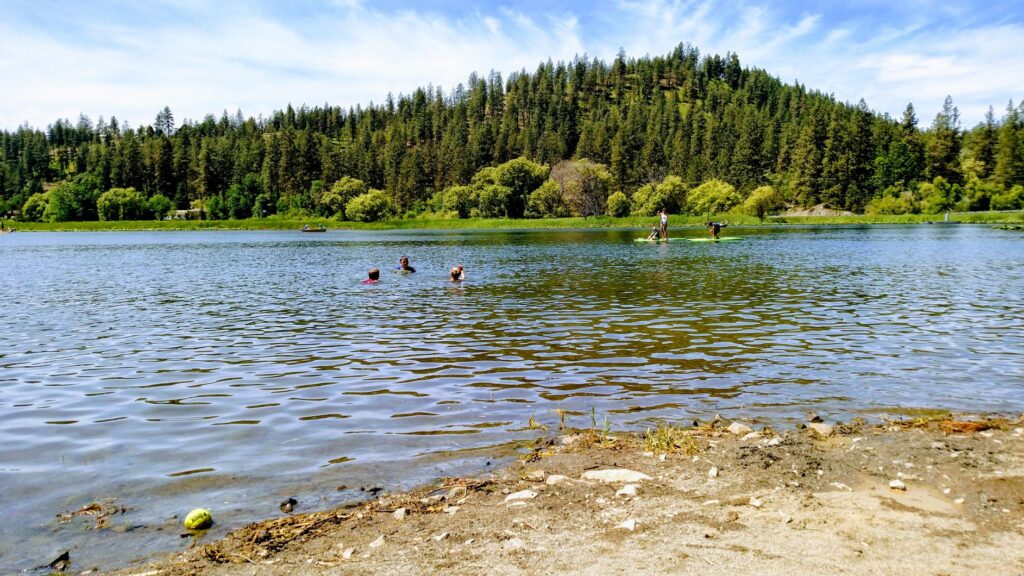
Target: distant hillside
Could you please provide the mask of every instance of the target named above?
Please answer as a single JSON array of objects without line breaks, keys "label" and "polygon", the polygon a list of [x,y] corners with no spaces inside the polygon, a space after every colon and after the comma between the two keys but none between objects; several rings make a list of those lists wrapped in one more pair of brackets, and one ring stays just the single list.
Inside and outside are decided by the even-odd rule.
[{"label": "distant hillside", "polygon": [[56,122],[44,132],[27,127],[0,134],[0,211],[19,210],[48,184],[73,179],[78,187],[62,187],[59,201],[43,193],[23,216],[56,219],[96,219],[98,194],[112,188],[134,188],[144,200],[161,194],[181,210],[199,201],[222,217],[288,211],[344,214],[344,207],[325,208],[333,184],[359,180],[356,190],[381,189],[399,213],[436,208],[435,194],[452,186],[470,184],[479,170],[521,157],[551,167],[566,159],[586,159],[605,166],[611,179],[605,194],[622,190],[628,199],[639,187],[676,175],[687,190],[714,178],[732,185],[741,201],[757,188],[770,184],[791,208],[821,205],[844,210],[900,210],[903,202],[918,209],[1013,207],[1024,199],[1011,194],[1014,185],[1024,184],[1024,106],[1009,106],[1001,121],[990,114],[986,122],[965,132],[950,100],[923,131],[910,104],[900,120],[873,113],[863,101],[853,106],[803,86],[786,84],[762,70],[742,67],[737,56],[701,56],[697,49],[682,44],[666,56],[634,59],[621,54],[610,63],[583,57],[567,63],[543,63],[532,73],[476,75],[447,93],[430,87],[374,105],[346,110],[338,107],[291,108],[260,119],[226,114],[176,126],[170,108],[160,112],[152,126],[122,127],[115,118]]}]

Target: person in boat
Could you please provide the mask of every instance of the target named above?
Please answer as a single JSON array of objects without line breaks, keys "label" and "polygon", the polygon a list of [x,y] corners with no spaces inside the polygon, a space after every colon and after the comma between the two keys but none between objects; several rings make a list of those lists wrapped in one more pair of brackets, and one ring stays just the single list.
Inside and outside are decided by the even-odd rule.
[{"label": "person in boat", "polygon": [[724,222],[713,221],[708,223],[709,233],[713,239],[719,239],[719,235],[722,228],[726,227],[728,224]]},{"label": "person in boat", "polygon": [[380,273],[378,268],[374,267],[368,271],[368,277],[362,281],[362,284],[375,284],[379,283],[379,275]]},{"label": "person in boat", "polygon": [[400,259],[400,265],[396,268],[396,272],[407,273],[415,273],[416,269],[410,266],[408,256],[402,256]]},{"label": "person in boat", "polygon": [[667,240],[668,211],[666,207],[663,207],[660,212],[660,232],[662,239]]},{"label": "person in boat", "polygon": [[309,229],[309,225],[307,224],[305,224],[302,229],[304,231],[310,230]]}]

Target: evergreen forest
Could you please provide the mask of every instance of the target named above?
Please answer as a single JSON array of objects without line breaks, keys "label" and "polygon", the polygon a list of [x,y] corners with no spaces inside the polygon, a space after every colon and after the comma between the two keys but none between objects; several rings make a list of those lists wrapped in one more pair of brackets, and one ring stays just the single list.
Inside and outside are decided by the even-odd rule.
[{"label": "evergreen forest", "polygon": [[158,112],[152,123],[133,127],[112,118],[58,120],[44,130],[27,126],[0,133],[0,213],[28,221],[120,220],[178,217],[237,219],[275,215],[316,216],[365,221],[435,214],[445,217],[530,217],[651,214],[660,209],[697,214],[743,211],[761,216],[786,209],[824,205],[832,209],[883,214],[1024,209],[1024,104],[1009,103],[998,117],[991,107],[983,122],[966,129],[951,98],[930,118],[920,118],[911,103],[899,119],[872,111],[863,100],[853,105],[799,84],[787,84],[763,70],[743,67],[736,55],[703,55],[693,46],[680,45],[666,56],[631,58],[620,52],[611,63],[585,57],[564,63],[543,62],[532,72],[474,74],[450,91],[430,86],[364,106],[287,107],[266,117],[244,117],[241,111],[177,123],[169,106]]}]

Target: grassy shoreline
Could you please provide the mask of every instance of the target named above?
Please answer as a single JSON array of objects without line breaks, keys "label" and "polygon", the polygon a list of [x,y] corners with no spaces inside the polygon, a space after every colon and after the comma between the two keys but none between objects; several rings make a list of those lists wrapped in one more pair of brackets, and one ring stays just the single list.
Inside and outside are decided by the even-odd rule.
[{"label": "grassy shoreline", "polygon": [[[314,226],[321,224],[332,230],[447,229],[564,229],[609,228],[633,229],[650,227],[656,221],[655,217],[631,217],[617,218],[602,216],[589,218],[522,219],[457,219],[411,218],[368,223],[351,222],[320,218],[297,219],[276,217],[259,219],[233,220],[111,221],[39,223],[7,221],[19,231],[145,231],[168,230],[297,230],[307,224]],[[917,224],[942,220],[942,215],[926,214],[906,215],[798,216],[775,216],[760,220],[754,216],[732,215],[721,217],[734,226],[842,225],[897,224]],[[965,223],[986,224],[1024,224],[1024,211],[1007,212],[980,212],[950,213],[950,219]],[[672,228],[700,227],[704,226],[704,217],[675,215],[669,220]]]}]

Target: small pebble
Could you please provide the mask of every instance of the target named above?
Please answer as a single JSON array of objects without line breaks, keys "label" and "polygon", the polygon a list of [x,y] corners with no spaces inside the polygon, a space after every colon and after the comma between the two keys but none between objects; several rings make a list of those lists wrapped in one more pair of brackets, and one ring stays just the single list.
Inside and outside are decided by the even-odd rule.
[{"label": "small pebble", "polygon": [[709,470],[708,475],[711,478],[717,478],[719,474],[719,470],[717,466],[714,466]]},{"label": "small pebble", "polygon": [[902,491],[906,491],[906,487],[905,483],[900,480],[896,479],[889,482],[890,489]]},{"label": "small pebble", "polygon": [[509,502],[519,500],[527,500],[531,499],[536,498],[538,494],[532,490],[527,489],[510,494],[505,497],[505,502]]},{"label": "small pebble", "polygon": [[633,484],[629,484],[624,486],[616,492],[616,496],[625,497],[635,497],[637,494],[637,485]]}]

